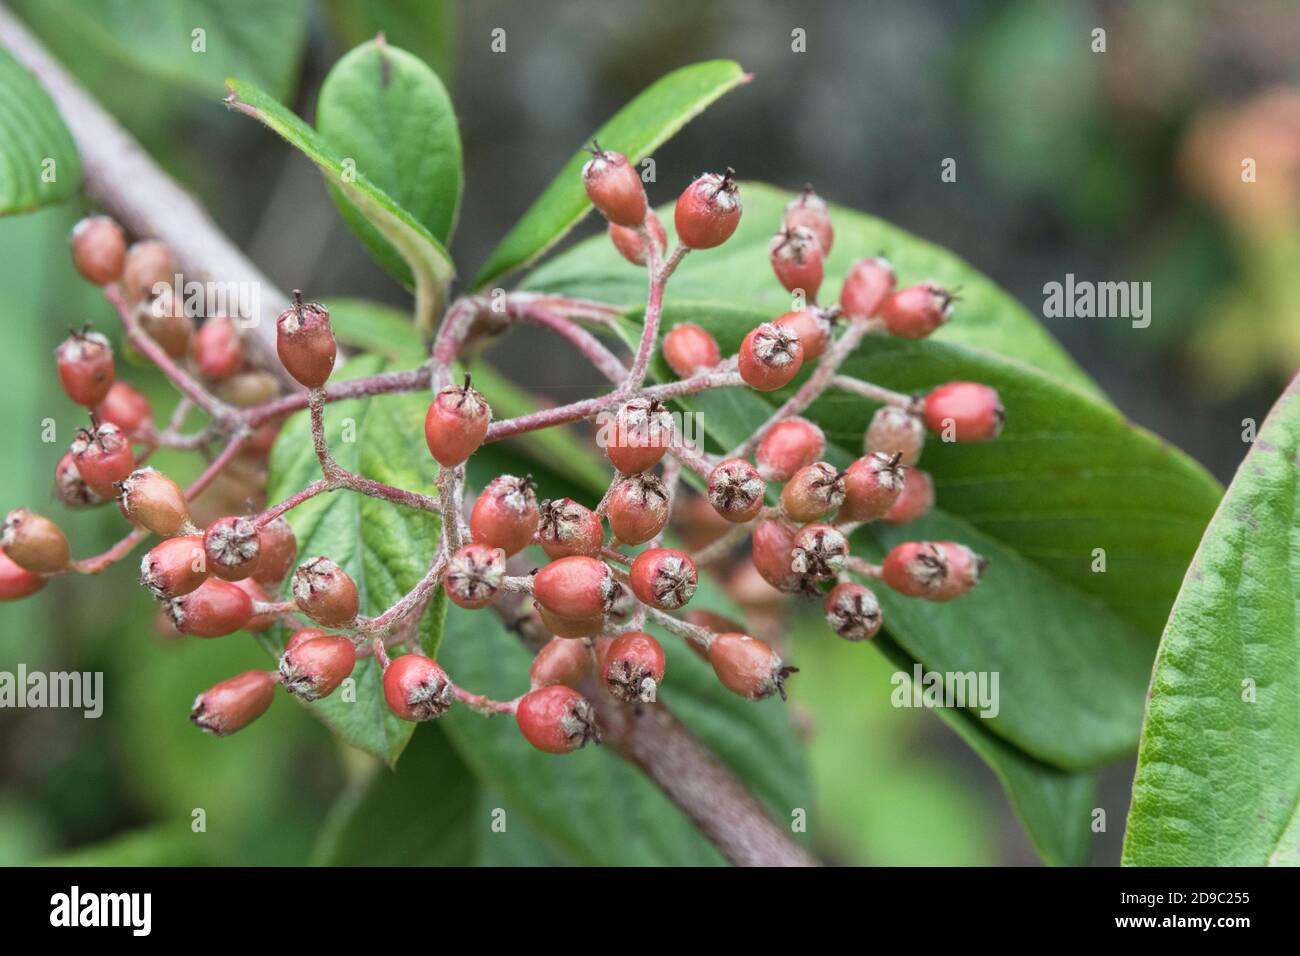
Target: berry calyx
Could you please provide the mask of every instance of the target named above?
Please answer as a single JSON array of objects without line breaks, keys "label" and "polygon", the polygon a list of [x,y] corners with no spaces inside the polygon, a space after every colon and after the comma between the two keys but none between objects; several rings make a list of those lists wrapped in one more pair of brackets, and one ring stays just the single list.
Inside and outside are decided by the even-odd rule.
[{"label": "berry calyx", "polygon": [[325,557],[316,557],[299,566],[294,575],[292,589],[294,599],[299,609],[312,620],[326,627],[342,627],[354,622],[360,607],[359,595],[355,581],[333,561]]},{"label": "berry calyx", "polygon": [[664,337],[662,350],[665,361],[679,378],[688,378],[700,371],[712,368],[721,361],[721,353],[717,341],[708,331],[693,323],[683,323],[673,326]]},{"label": "berry calyx", "polygon": [[260,555],[252,574],[253,580],[266,587],[276,588],[282,582],[292,568],[297,552],[296,536],[285,517],[280,516],[261,526],[259,530],[259,545]]},{"label": "berry calyx", "polygon": [[386,702],[394,714],[401,719],[414,722],[421,722],[440,717],[448,711],[455,699],[454,691],[445,671],[435,661],[421,655],[408,654],[391,660],[384,671],[383,686]]},{"label": "berry calyx", "polygon": [[571,752],[598,738],[593,710],[589,701],[575,690],[563,685],[551,685],[531,691],[519,700],[515,715],[520,730],[531,745],[547,753],[562,754]]},{"label": "berry calyx", "polygon": [[206,552],[202,535],[194,534],[170,538],[159,543],[144,556],[141,563],[140,582],[159,600],[167,600],[191,593],[201,586],[208,577]]},{"label": "berry calyx", "polygon": [[709,660],[720,682],[734,693],[752,700],[763,699],[779,693],[784,701],[786,695],[784,686],[786,678],[799,669],[784,664],[779,655],[768,645],[762,641],[742,633],[724,633],[716,635],[709,649]]},{"label": "berry calyx", "polygon": [[304,303],[300,290],[293,290],[293,303],[277,318],[277,352],[281,362],[292,377],[307,389],[321,388],[328,379],[335,363],[337,348],[327,308],[318,303]]},{"label": "berry calyx", "polygon": [[64,454],[55,469],[55,494],[65,506],[76,509],[91,507],[104,503],[104,499],[83,479],[77,466],[73,452],[69,451]]},{"label": "berry calyx", "polygon": [[976,382],[951,382],[935,389],[924,398],[922,405],[922,415],[927,428],[945,439],[960,442],[975,442],[991,440],[999,435],[1005,420],[1005,412],[996,389]]},{"label": "berry calyx", "polygon": [[69,544],[62,530],[50,519],[24,509],[15,509],[9,513],[0,531],[0,547],[11,560],[25,570],[42,575],[54,574],[66,569],[70,559]]},{"label": "berry calyx", "polygon": [[807,227],[786,225],[774,235],[769,244],[769,260],[779,282],[789,292],[801,291],[807,300],[814,301],[824,279],[824,266],[823,251],[815,234]]},{"label": "berry calyx", "polygon": [[722,244],[735,232],[742,214],[742,205],[734,178],[734,170],[728,167],[724,175],[708,173],[696,179],[682,193],[676,202],[674,219],[678,242],[690,249],[710,249]]},{"label": "berry calyx", "polygon": [[450,557],[444,575],[444,588],[450,600],[458,606],[468,609],[479,609],[489,606],[495,598],[505,575],[505,554],[503,550],[475,543],[460,548]]},{"label": "berry calyx", "polygon": [[662,531],[668,520],[668,493],[663,481],[651,473],[644,472],[629,477],[619,483],[610,496],[606,513],[612,533],[618,541],[631,545],[641,544],[652,539]]},{"label": "berry calyx", "polygon": [[760,576],[770,585],[780,591],[789,593],[800,589],[800,577],[792,568],[792,553],[794,545],[795,529],[785,520],[769,519],[760,522],[755,527],[751,537],[752,561]]},{"label": "berry calyx", "polygon": [[555,616],[572,621],[587,621],[604,616],[612,606],[617,590],[617,583],[610,568],[602,562],[587,556],[577,555],[559,558],[546,565],[534,577],[533,592],[536,602],[546,611]]},{"label": "berry calyx", "polygon": [[695,592],[698,582],[698,571],[692,559],[683,552],[668,548],[653,548],[643,552],[634,559],[629,574],[630,584],[635,595],[642,603],[661,610],[674,610],[687,604]]},{"label": "berry calyx", "polygon": [[933,507],[935,496],[933,480],[928,473],[917,468],[908,468],[906,472],[901,493],[882,519],[886,524],[897,525],[909,523],[923,517]]},{"label": "berry calyx", "polygon": [[255,670],[242,673],[217,684],[197,696],[191,710],[190,720],[201,729],[215,736],[226,736],[244,728],[266,712],[273,702],[276,680],[272,672]]},{"label": "berry calyx", "polygon": [[72,229],[70,240],[73,262],[79,273],[90,282],[103,286],[116,281],[122,274],[125,261],[127,244],[123,231],[114,220],[105,216],[92,216],[81,219]]},{"label": "berry calyx", "polygon": [[238,327],[230,317],[216,316],[205,321],[194,337],[193,350],[195,363],[201,375],[212,382],[222,382],[234,376],[245,364],[245,352]]},{"label": "berry calyx", "polygon": [[210,525],[204,535],[204,545],[208,568],[211,573],[224,580],[235,581],[249,577],[255,570],[260,558],[260,539],[259,530],[253,520],[246,517],[232,516],[219,519]]},{"label": "berry calyx", "polygon": [[931,281],[895,292],[887,297],[880,308],[880,316],[889,332],[895,336],[910,339],[919,339],[930,335],[951,317],[955,298],[952,293]]},{"label": "berry calyx", "polygon": [[281,682],[287,691],[308,702],[329,696],[353,671],[356,661],[355,646],[351,640],[337,636],[318,636],[296,642],[282,654],[279,663]]},{"label": "berry calyx", "polygon": [[870,318],[878,314],[895,287],[895,275],[891,263],[882,256],[859,260],[851,269],[841,287],[840,305],[845,315],[855,318]]},{"label": "berry calyx", "polygon": [[137,433],[152,417],[152,409],[147,397],[125,382],[115,381],[111,386],[105,396],[93,409],[93,413],[98,420],[114,424],[128,435]]},{"label": "berry calyx", "polygon": [[848,541],[843,533],[831,525],[819,523],[805,525],[795,536],[791,553],[791,570],[805,579],[822,580],[836,576],[844,568],[849,551]]},{"label": "berry calyx", "polygon": [[[622,257],[630,263],[637,266],[645,266],[648,260],[648,250],[638,228],[622,226],[610,221],[608,228],[608,233],[613,244]],[[660,220],[652,210],[646,213],[645,224],[659,250],[663,250],[667,243],[666,233]]]},{"label": "berry calyx", "polygon": [[932,600],[947,601],[962,596],[978,584],[988,566],[988,559],[962,544],[949,541],[941,541],[935,543],[944,553],[948,561],[948,574],[946,580]]},{"label": "berry calyx", "polygon": [[838,514],[839,520],[857,522],[875,520],[884,516],[898,499],[904,487],[906,470],[901,463],[901,453],[889,454],[874,452],[854,461],[844,474],[845,495]]},{"label": "berry calyx", "polygon": [[765,480],[783,482],[788,481],[800,469],[817,462],[825,449],[826,441],[823,431],[813,423],[801,417],[793,417],[779,422],[770,428],[763,436],[756,451],[757,471]]},{"label": "berry calyx", "polygon": [[646,471],[653,467],[662,459],[670,444],[674,426],[672,415],[663,403],[655,399],[637,398],[624,403],[615,413],[611,428],[608,423],[602,426],[601,435],[607,455],[614,466],[621,474],[630,475]]},{"label": "berry calyx", "polygon": [[825,462],[817,462],[799,470],[782,489],[780,503],[783,512],[791,520],[801,523],[817,520],[843,503],[846,491],[844,475]]},{"label": "berry calyx", "polygon": [[651,635],[645,632],[633,631],[618,635],[602,653],[601,675],[606,687],[614,698],[627,702],[653,703],[657,697],[657,691],[664,678],[665,657],[662,645]]},{"label": "berry calyx", "polygon": [[707,488],[708,500],[718,514],[729,522],[738,523],[747,522],[758,516],[765,504],[766,484],[756,468],[745,459],[728,459],[717,465],[708,475]]},{"label": "berry calyx", "polygon": [[638,174],[626,156],[618,152],[603,150],[594,139],[591,148],[592,158],[585,163],[582,170],[584,185],[589,199],[607,220],[619,226],[637,228],[646,219],[647,201],[644,187]]},{"label": "berry calyx", "polygon": [[860,641],[870,639],[879,631],[882,619],[879,603],[874,593],[868,588],[859,584],[846,582],[836,586],[827,595],[824,606],[826,620],[837,635],[849,641]]},{"label": "berry calyx", "polygon": [[864,452],[878,452],[888,454],[899,454],[901,464],[911,466],[916,464],[924,447],[925,435],[925,425],[919,417],[905,409],[894,405],[884,405],[875,412],[864,435]]},{"label": "berry calyx", "polygon": [[0,601],[17,600],[32,595],[44,588],[49,579],[22,568],[0,550]]},{"label": "berry calyx", "polygon": [[592,557],[600,552],[604,539],[604,530],[599,517],[591,510],[569,498],[563,498],[556,500],[542,502],[536,538],[547,555],[554,559],[577,555]]},{"label": "berry calyx", "polygon": [[430,405],[425,422],[426,442],[433,457],[444,467],[454,467],[465,462],[484,441],[491,419],[491,409],[481,393],[471,387],[471,377],[467,373],[463,386],[446,386],[438,392]]},{"label": "berry calyx", "polygon": [[253,603],[248,593],[233,583],[214,578],[207,578],[195,589],[168,602],[165,609],[178,633],[207,638],[227,635],[245,627],[253,617]]},{"label": "berry calyx", "polygon": [[508,558],[521,551],[531,543],[538,527],[540,516],[534,482],[531,476],[520,478],[510,475],[502,475],[492,480],[475,501],[469,521],[471,534],[475,541],[502,550]]},{"label": "berry calyx", "polygon": [[770,391],[778,389],[790,382],[798,372],[803,362],[803,350],[797,333],[789,327],[766,321],[751,331],[743,341],[738,353],[738,370],[744,382],[759,391]]},{"label": "berry calyx", "polygon": [[783,224],[788,228],[802,227],[811,230],[817,238],[823,254],[828,255],[832,248],[834,233],[827,203],[817,195],[810,184],[805,186],[800,196],[790,201],[785,208],[783,215]]},{"label": "berry calyx", "polygon": [[530,684],[532,689],[559,684],[575,688],[590,672],[592,660],[589,648],[581,641],[557,637],[551,640],[538,651],[530,669]]},{"label": "berry calyx", "polygon": [[108,500],[116,496],[115,484],[127,478],[134,469],[134,456],[130,442],[127,437],[117,426],[107,423],[100,423],[93,431],[81,429],[72,443],[71,450],[78,472],[93,491],[102,499]]},{"label": "berry calyx", "polygon": [[56,351],[58,377],[65,392],[72,401],[88,408],[93,408],[106,398],[115,380],[115,366],[111,344],[103,334],[88,330],[73,333],[59,345]]},{"label": "berry calyx", "polygon": [[822,309],[813,306],[805,309],[788,312],[777,318],[774,324],[793,331],[798,337],[803,354],[803,361],[810,361],[821,356],[831,341],[833,326],[833,319],[839,311]]}]

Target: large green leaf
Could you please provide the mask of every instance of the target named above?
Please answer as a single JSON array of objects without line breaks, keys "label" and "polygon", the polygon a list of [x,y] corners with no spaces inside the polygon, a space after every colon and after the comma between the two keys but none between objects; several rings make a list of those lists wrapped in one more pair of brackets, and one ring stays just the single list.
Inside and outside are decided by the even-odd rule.
[{"label": "large green leaf", "polygon": [[[439,517],[347,491],[316,496],[287,514],[298,540],[300,562],[319,555],[329,556],[354,578],[362,597],[361,610],[366,615],[380,614],[412,588],[427,571],[440,530]],[[420,439],[428,397],[415,393],[336,402],[326,407],[326,429],[332,451],[342,467],[388,484],[432,494],[436,468]],[[394,764],[409,739],[414,725],[394,717],[384,703],[379,668],[370,656],[357,665],[355,701],[348,700],[342,691],[308,706],[345,741]],[[273,502],[284,499],[319,477],[307,414],[299,413],[286,423],[273,451],[268,496]],[[419,638],[430,655],[436,653],[441,636],[443,600],[437,599],[420,620]],[[340,380],[382,372],[386,364],[378,357],[361,357],[349,362],[336,376]],[[278,626],[263,641],[275,653],[288,635]]]},{"label": "large green leaf", "polygon": [[[445,245],[449,241],[455,222],[462,190],[461,146],[453,106],[438,76],[414,55],[376,39],[357,47],[333,65],[323,84],[318,102],[316,121],[321,137]],[[360,210],[332,182],[329,189],[345,220],[381,265],[407,286],[415,284],[410,266]]]},{"label": "large green leaf", "polygon": [[[593,134],[603,148],[623,152],[633,163],[638,163],[721,96],[749,79],[737,63],[720,59],[684,67],[662,77],[626,105]],[[591,208],[581,177],[581,168],[589,155],[579,150],[495,249],[473,283],[478,289],[537,259],[564,236]]]},{"label": "large green leaf", "polygon": [[1125,863],[1157,866],[1300,865],[1300,620],[1297,615],[1297,583],[1300,579],[1300,480],[1300,379],[1293,381],[1269,415],[1228,490],[1194,557],[1164,633],[1153,673],[1124,849]]},{"label": "large green leaf", "polygon": [[75,193],[81,185],[82,170],[76,146],[50,97],[31,74],[0,46],[0,216],[28,212],[62,200]]}]

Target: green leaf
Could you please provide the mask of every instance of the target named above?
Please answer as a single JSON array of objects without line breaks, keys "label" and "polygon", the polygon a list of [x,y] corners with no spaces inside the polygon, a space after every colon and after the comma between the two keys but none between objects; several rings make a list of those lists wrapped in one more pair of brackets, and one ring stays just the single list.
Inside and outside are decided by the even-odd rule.
[{"label": "green leaf", "polygon": [[1300,579],[1300,551],[1294,546],[1300,523],[1300,381],[1294,380],[1269,414],[1231,484],[1193,559],[1162,638],[1152,679],[1124,850],[1125,864],[1167,866],[1300,866],[1300,624],[1297,617],[1297,583]]},{"label": "green leaf", "polygon": [[456,33],[457,9],[453,0],[325,0],[326,13],[344,48],[351,48],[382,33],[400,41],[401,45],[429,64],[447,83],[451,84],[456,56]]},{"label": "green leaf", "polygon": [[432,233],[362,172],[345,169],[343,158],[308,125],[254,84],[236,79],[227,79],[231,93],[227,100],[228,105],[262,122],[309,158],[321,171],[327,183],[337,189],[401,255],[414,273],[418,325],[425,331],[431,328],[455,271],[450,256]]},{"label": "green leaf", "polygon": [[[604,148],[625,153],[634,164],[640,162],[718,98],[750,79],[734,61],[715,60],[684,67],[664,76],[638,95],[593,134]],[[581,169],[589,155],[579,150],[495,249],[473,283],[478,289],[536,260],[573,228],[591,207],[581,179]]]},{"label": "green leaf", "polygon": [[[372,616],[383,612],[412,588],[427,571],[441,529],[438,516],[341,490],[313,498],[286,514],[298,539],[299,562],[321,555],[332,558],[354,579],[361,594],[361,613]],[[332,452],[341,466],[383,483],[432,494],[436,468],[420,439],[428,399],[414,392],[332,403],[326,409],[326,430]],[[355,671],[355,701],[342,691],[307,706],[345,741],[392,764],[397,761],[415,726],[392,715],[383,699],[380,670],[372,657],[365,657]],[[268,489],[268,500],[282,501],[320,476],[305,412],[287,420],[273,451]],[[428,654],[436,654],[441,637],[443,602],[435,601],[419,622],[419,637]],[[383,359],[362,356],[347,363],[336,376],[340,380],[374,374],[385,369]],[[276,627],[262,639],[267,649],[276,654],[288,635],[284,627]]]},{"label": "green leaf", "polygon": [[51,98],[31,74],[0,46],[0,216],[29,212],[67,198],[79,189],[82,181],[82,170],[76,146]]},{"label": "green leaf", "polygon": [[[361,45],[338,61],[326,77],[318,100],[316,122],[323,139],[445,245],[451,239],[462,191],[461,147],[453,106],[438,76],[418,58],[379,39]],[[329,189],[346,222],[385,270],[409,287],[415,283],[410,266],[360,210],[332,182]]]},{"label": "green leaf", "polygon": [[418,334],[406,313],[389,306],[358,299],[330,299],[324,303],[330,312],[332,328],[339,343],[353,349],[390,359],[398,369],[419,366],[427,356]]}]

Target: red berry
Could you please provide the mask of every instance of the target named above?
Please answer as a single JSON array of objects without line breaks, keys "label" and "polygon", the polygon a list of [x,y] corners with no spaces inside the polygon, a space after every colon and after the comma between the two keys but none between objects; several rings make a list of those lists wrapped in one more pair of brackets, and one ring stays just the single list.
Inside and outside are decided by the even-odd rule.
[{"label": "red berry", "polygon": [[439,391],[430,405],[425,422],[426,441],[433,457],[444,467],[455,467],[465,462],[484,441],[491,419],[491,409],[482,395],[471,387],[470,378],[467,374],[464,386],[448,386]]},{"label": "red berry", "polygon": [[266,712],[273,700],[276,681],[272,672],[255,670],[240,674],[221,682],[199,695],[195,700],[189,718],[201,729],[216,736],[227,736],[245,727]]},{"label": "red berry", "polygon": [[798,337],[804,360],[811,361],[821,356],[831,340],[833,325],[831,312],[814,307],[786,313],[775,320],[776,325],[791,330]]},{"label": "red berry", "polygon": [[24,569],[39,574],[53,574],[67,569],[70,558],[70,549],[66,537],[57,524],[45,517],[24,509],[17,509],[9,513],[0,532],[0,547],[10,559]]},{"label": "red berry", "polygon": [[283,653],[279,663],[281,682],[287,691],[308,702],[329,696],[353,671],[356,661],[356,650],[352,640],[337,636],[320,636],[296,642]]},{"label": "red berry", "polygon": [[557,638],[551,640],[537,653],[530,670],[531,689],[559,684],[575,688],[586,676],[591,669],[591,651],[582,641]]},{"label": "red berry", "polygon": [[652,635],[637,631],[621,633],[605,649],[601,659],[601,675],[606,687],[615,698],[627,702],[653,703],[656,699],[658,687],[663,682],[665,667],[665,655],[662,647]]},{"label": "red berry", "polygon": [[533,591],[536,602],[553,615],[573,621],[586,621],[604,616],[611,607],[617,591],[617,582],[608,566],[594,558],[575,555],[561,558],[546,565],[535,575]]},{"label": "red berry", "polygon": [[896,546],[887,554],[882,566],[882,579],[893,589],[906,596],[937,599],[947,586],[950,572],[950,563],[944,549],[931,542],[906,542]]},{"label": "red berry", "polygon": [[314,621],[327,627],[342,627],[353,622],[359,610],[359,594],[355,582],[336,563],[326,557],[317,557],[299,566],[294,575],[292,589],[295,601],[300,610]]},{"label": "red berry", "polygon": [[895,276],[892,265],[882,256],[857,261],[847,275],[841,288],[840,305],[844,314],[854,318],[870,318],[878,313],[887,298],[894,290]]},{"label": "red berry", "polygon": [[919,339],[928,336],[947,321],[952,316],[954,296],[936,283],[923,283],[896,292],[886,298],[880,309],[880,316],[891,335],[909,339]]},{"label": "red berry", "polygon": [[836,586],[827,595],[824,606],[826,619],[830,626],[839,636],[851,641],[862,641],[873,637],[880,629],[882,618],[879,603],[874,593],[868,588],[859,584],[846,582]]},{"label": "red berry", "polygon": [[56,351],[58,377],[66,393],[72,401],[91,409],[104,400],[115,381],[115,366],[111,344],[107,338],[99,333],[86,330],[79,332],[74,332],[60,344]]},{"label": "red berry", "polygon": [[755,528],[751,537],[753,565],[763,579],[774,588],[783,592],[792,592],[800,589],[799,575],[792,570],[792,553],[794,545],[795,529],[784,520],[769,519],[760,522]]},{"label": "red berry", "polygon": [[917,468],[908,468],[905,473],[902,491],[882,520],[888,524],[897,525],[905,524],[919,519],[929,512],[934,503],[935,497],[933,481],[929,474]]},{"label": "red berry", "polygon": [[[55,469],[55,494],[63,504],[71,508],[84,508],[104,503],[104,499],[83,479],[77,466],[73,452],[69,451],[63,455]],[[112,490],[110,486],[110,498]]]},{"label": "red berry", "polygon": [[203,377],[214,382],[225,381],[237,373],[245,365],[245,353],[239,330],[234,321],[230,317],[219,316],[208,319],[199,329],[194,338],[193,349],[196,366]]},{"label": "red berry", "polygon": [[813,191],[811,185],[806,185],[801,195],[788,203],[783,214],[783,224],[788,227],[803,227],[811,230],[816,236],[824,255],[828,255],[832,248],[834,233],[827,203]]},{"label": "red berry", "polygon": [[571,619],[549,611],[538,603],[533,603],[545,629],[557,638],[571,639],[595,637],[605,629],[605,614]]},{"label": "red berry", "polygon": [[153,300],[157,289],[164,285],[169,285],[175,281],[175,268],[170,251],[166,244],[156,239],[134,242],[127,251],[121,280],[124,292],[129,302],[136,304]]},{"label": "red berry", "polygon": [[[632,264],[638,266],[645,266],[648,260],[648,251],[638,228],[622,226],[610,221],[608,228],[608,232],[613,244],[622,257]],[[667,239],[663,225],[653,211],[649,211],[646,216],[646,224],[660,252],[666,247]]]},{"label": "red berry", "polygon": [[738,370],[743,380],[752,387],[760,391],[771,391],[781,388],[793,379],[802,365],[803,351],[797,333],[788,327],[767,322],[758,326],[748,334],[742,343],[738,355]]},{"label": "red berry", "polygon": [[631,399],[620,407],[611,420],[607,416],[602,423],[599,437],[611,462],[621,474],[630,475],[646,471],[655,466],[663,457],[671,442],[674,425],[671,413],[663,403],[653,399]]},{"label": "red berry", "polygon": [[298,645],[306,641],[321,637],[333,636],[328,632],[321,629],[308,627],[300,629],[293,633],[286,642],[282,652],[283,654],[288,652]]},{"label": "red berry", "polygon": [[114,282],[121,276],[126,256],[126,240],[122,230],[115,221],[105,216],[92,216],[81,219],[73,228],[70,239],[74,265],[83,277],[91,282],[102,286]]},{"label": "red berry", "polygon": [[475,541],[504,551],[508,558],[530,545],[537,530],[540,516],[532,475],[521,478],[505,474],[494,479],[477,498],[470,517],[471,535]]},{"label": "red berry", "polygon": [[623,153],[603,150],[593,139],[591,150],[592,158],[583,166],[582,173],[587,195],[595,207],[611,222],[620,226],[634,228],[641,225],[646,218],[647,200],[643,184],[635,169]]},{"label": "red berry", "polygon": [[689,556],[675,549],[655,548],[644,551],[633,560],[629,575],[631,587],[638,600],[647,605],[662,610],[674,610],[687,604],[695,592],[698,582],[698,574],[695,564]]},{"label": "red berry", "polygon": [[764,642],[740,633],[723,633],[715,636],[709,648],[709,659],[720,682],[735,693],[752,700],[762,699],[778,693],[785,699],[784,681],[798,668],[786,666],[776,652]]},{"label": "red berry", "polygon": [[607,505],[607,516],[611,531],[618,541],[631,545],[641,544],[653,538],[662,531],[668,521],[668,495],[663,481],[656,476],[647,472],[631,476],[620,482],[611,495]]},{"label": "red berry", "polygon": [[769,257],[774,273],[783,287],[792,294],[800,290],[807,301],[815,301],[824,277],[824,266],[823,251],[815,234],[805,227],[785,225],[769,242]]},{"label": "red berry", "polygon": [[159,543],[144,556],[141,565],[141,582],[158,600],[167,600],[191,593],[201,586],[208,578],[207,565],[203,536],[195,534],[170,538]]},{"label": "red berry", "polygon": [[147,397],[125,382],[115,381],[103,399],[93,408],[93,413],[98,420],[114,424],[129,435],[137,433],[152,417],[152,409]]},{"label": "red berry", "polygon": [[1000,434],[1005,418],[1005,411],[996,390],[982,384],[971,382],[952,382],[932,390],[924,399],[922,413],[927,428],[948,440],[960,442],[975,442],[991,440]]},{"label": "red berry", "polygon": [[829,524],[813,523],[805,526],[795,536],[791,553],[791,570],[805,579],[822,580],[834,577],[843,570],[850,549],[845,534]]},{"label": "red berry", "polygon": [[729,522],[740,523],[747,522],[758,516],[765,504],[766,485],[759,473],[747,460],[737,458],[725,460],[715,467],[708,476],[707,485],[708,500],[718,514]]},{"label": "red berry", "polygon": [[718,364],[721,359],[720,349],[716,340],[708,331],[693,323],[683,323],[674,326],[665,336],[662,347],[664,359],[679,378],[688,378],[700,371],[712,368]]},{"label": "red berry", "polygon": [[249,594],[233,583],[214,578],[207,578],[198,588],[168,602],[166,609],[178,633],[208,638],[227,635],[245,627],[253,617],[254,609]]},{"label": "red berry", "polygon": [[554,559],[577,555],[594,556],[599,553],[604,541],[604,530],[599,517],[591,510],[569,498],[543,502],[541,506],[537,537],[542,548],[548,556]]},{"label": "red berry", "polygon": [[326,383],[333,369],[337,349],[328,311],[318,303],[304,303],[300,290],[294,290],[292,304],[281,313],[277,321],[277,350],[281,363],[293,378],[307,388],[320,388]]},{"label": "red berry", "polygon": [[817,520],[843,503],[846,491],[844,477],[832,466],[824,462],[818,462],[800,469],[781,490],[780,503],[783,511],[788,518],[799,523]]},{"label": "red berry", "polygon": [[444,588],[450,600],[458,606],[468,609],[480,609],[488,606],[493,602],[505,575],[505,554],[503,550],[476,543],[459,548],[449,559],[444,576]]},{"label": "red berry", "polygon": [[593,711],[585,697],[567,686],[553,685],[533,690],[520,699],[515,715],[518,726],[528,742],[538,749],[548,753],[563,754],[581,748],[590,740],[598,740]]},{"label": "red berry", "polygon": [[2,552],[0,552],[0,601],[10,601],[24,598],[41,590],[47,583],[47,578],[24,569]]},{"label": "red berry", "polygon": [[931,596],[933,600],[946,601],[962,596],[978,584],[988,565],[988,559],[978,554],[965,545],[949,541],[936,542],[937,547],[943,551],[948,562],[948,576],[936,595]]},{"label": "red berry", "polygon": [[735,232],[742,214],[742,207],[737,187],[733,180],[734,170],[727,168],[725,175],[710,173],[703,175],[690,184],[678,198],[675,209],[675,226],[679,242],[689,249],[708,249],[722,244]]},{"label": "red berry", "polygon": [[116,497],[115,484],[127,478],[134,469],[134,456],[130,441],[117,426],[103,422],[92,431],[80,430],[71,447],[74,462],[80,475],[94,492],[101,498],[106,500]]},{"label": "red berry", "polygon": [[884,405],[875,412],[864,435],[864,451],[868,453],[878,452],[890,455],[898,453],[902,464],[910,467],[918,461],[924,446],[925,434],[924,424],[918,416],[898,406]]},{"label": "red berry", "polygon": [[800,469],[816,462],[825,450],[826,442],[824,434],[818,426],[800,417],[793,417],[777,423],[764,434],[756,452],[757,467],[760,475],[766,480],[782,482],[787,481]]},{"label": "red berry", "polygon": [[261,554],[252,575],[253,579],[263,586],[275,588],[283,581],[292,567],[297,553],[296,537],[287,520],[281,516],[261,526],[259,530],[259,546]]},{"label": "red berry", "polygon": [[440,717],[448,711],[455,699],[454,690],[444,670],[435,661],[420,655],[408,654],[392,659],[384,672],[383,685],[386,702],[395,715],[404,720],[419,722]]},{"label": "red berry", "polygon": [[[233,583],[247,594],[254,603],[260,602],[267,603],[273,600],[272,596],[252,578],[248,578]],[[254,616],[245,624],[244,629],[254,633],[262,633],[276,624],[277,616],[273,613],[261,613]]]},{"label": "red berry", "polygon": [[249,577],[255,570],[260,558],[260,533],[252,518],[233,516],[219,519],[210,525],[204,535],[204,545],[208,568],[211,573],[225,580],[235,581]]},{"label": "red berry", "polygon": [[872,521],[884,516],[898,499],[904,486],[906,469],[900,463],[901,453],[891,455],[877,452],[867,455],[853,462],[844,474],[845,497],[838,513],[838,520],[854,522]]}]

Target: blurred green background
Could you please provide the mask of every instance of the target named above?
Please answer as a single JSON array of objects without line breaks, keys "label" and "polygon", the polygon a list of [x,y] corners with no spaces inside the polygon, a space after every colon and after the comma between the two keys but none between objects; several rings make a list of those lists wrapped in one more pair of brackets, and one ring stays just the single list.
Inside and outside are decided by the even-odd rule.
[{"label": "blurred green background", "polygon": [[[390,42],[428,58],[453,91],[465,146],[466,192],[453,251],[462,274],[470,274],[590,130],[651,81],[674,67],[708,57],[735,57],[756,77],[657,152],[659,202],[704,168],[735,164],[743,177],[794,187],[811,180],[828,198],[884,217],[963,256],[1039,313],[1044,283],[1065,277],[1152,282],[1153,324],[1140,335],[1115,320],[1057,319],[1046,324],[1131,418],[1170,439],[1227,481],[1243,453],[1242,419],[1260,419],[1300,358],[1300,74],[1300,11],[1293,2],[1062,3],[990,0],[945,3],[611,2],[429,4],[372,2],[300,3],[306,33],[274,52],[288,102],[309,117],[323,73],[342,52],[383,26]],[[378,767],[343,750],[304,712],[282,701],[251,731],[220,742],[197,733],[184,718],[196,691],[267,660],[246,635],[206,642],[160,636],[131,561],[98,579],[56,580],[36,599],[0,606],[0,669],[103,670],[109,706],[98,721],[60,710],[0,712],[0,864],[46,860],[289,863],[328,859],[436,859],[422,843],[387,846],[380,831],[343,853],[338,822]],[[816,803],[816,849],[830,862],[884,864],[1036,863],[1036,858],[990,771],[933,716],[888,706],[890,665],[868,648],[797,635],[819,624],[793,621],[800,673],[790,707],[808,742]],[[226,113],[208,77],[167,74],[165,55],[102,34],[79,0],[11,4],[279,285],[404,304],[404,299],[343,225],[310,164],[252,123]],[[65,235],[83,209],[65,207],[0,222],[0,377],[9,400],[0,405],[0,430],[7,438],[0,507],[49,508],[52,469],[82,420],[56,387],[51,352],[70,325],[112,326],[107,306],[70,268]],[[587,393],[596,383],[561,350],[536,363],[539,341],[523,329],[490,356],[520,384],[560,402]],[[1099,797],[1110,825],[1096,840],[1093,863],[1116,863],[1132,767],[1106,772]],[[121,535],[121,518],[103,511],[61,518],[78,553],[97,552]],[[164,414],[170,399],[144,368],[127,372]],[[447,764],[436,731],[416,738],[431,767]],[[1255,189],[1239,189],[1241,156],[1258,160]],[[207,840],[189,836],[194,809],[206,812]],[[940,161],[957,159],[957,183],[940,182]],[[181,477],[193,464],[160,456],[157,464]],[[491,30],[506,30],[507,52],[490,53]],[[1107,52],[1090,51],[1094,28],[1106,29]],[[791,52],[794,28],[806,30],[807,53]],[[44,419],[57,422],[57,441],[40,442]]]}]

